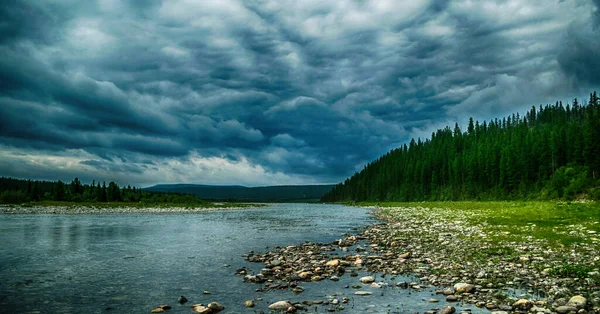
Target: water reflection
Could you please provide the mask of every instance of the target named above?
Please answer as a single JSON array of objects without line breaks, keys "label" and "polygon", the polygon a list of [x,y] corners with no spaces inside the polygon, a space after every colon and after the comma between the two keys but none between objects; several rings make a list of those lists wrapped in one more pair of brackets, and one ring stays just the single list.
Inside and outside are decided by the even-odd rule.
[{"label": "water reflection", "polygon": [[[256,292],[256,285],[242,283],[242,278],[233,275],[237,267],[248,267],[258,271],[262,265],[246,263],[240,256],[249,250],[264,251],[265,247],[282,246],[308,241],[317,242],[330,242],[369,222],[368,211],[361,209],[327,205],[287,204],[255,209],[194,214],[144,215],[140,214],[98,215],[32,215],[28,216],[8,215],[0,218],[0,238],[4,244],[0,248],[0,304],[2,312],[81,313],[104,313],[106,308],[116,313],[131,313],[148,312],[157,305],[167,303],[175,305],[178,296],[185,295],[194,303],[208,303],[215,300],[226,304],[228,313],[247,312],[243,300],[256,297],[265,298],[259,307],[280,299],[304,300],[323,299],[325,295],[340,293],[352,297],[352,291],[343,288],[356,280],[348,277],[338,282],[305,283],[305,293],[297,297],[289,291]],[[387,289],[384,297],[355,299],[355,309],[349,308],[344,313],[363,313],[365,308],[374,305],[374,311],[386,312],[385,304],[412,304],[410,309],[420,310],[410,295],[396,289]],[[190,313],[187,306],[175,306],[169,313]],[[210,295],[203,295],[204,290],[211,291]]]}]

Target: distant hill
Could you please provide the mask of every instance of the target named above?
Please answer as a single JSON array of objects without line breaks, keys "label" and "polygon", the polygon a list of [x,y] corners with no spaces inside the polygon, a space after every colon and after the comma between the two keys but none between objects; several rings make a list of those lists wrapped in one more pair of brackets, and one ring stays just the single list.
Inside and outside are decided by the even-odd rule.
[{"label": "distant hill", "polygon": [[189,184],[161,184],[143,189],[147,191],[162,192],[171,192],[191,194],[203,199],[230,201],[261,202],[301,202],[318,201],[324,195],[333,188],[334,185],[300,185],[278,186],[254,187],[234,186],[201,185]]}]

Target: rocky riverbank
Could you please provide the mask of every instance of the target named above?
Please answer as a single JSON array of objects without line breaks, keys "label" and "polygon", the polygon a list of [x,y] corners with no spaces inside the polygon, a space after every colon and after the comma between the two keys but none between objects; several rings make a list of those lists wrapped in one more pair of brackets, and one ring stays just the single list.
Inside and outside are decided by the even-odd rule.
[{"label": "rocky riverbank", "polygon": [[21,206],[15,205],[5,206],[0,206],[0,214],[106,214],[129,213],[148,213],[153,214],[176,213],[195,213],[222,210],[239,210],[257,207],[263,205],[251,205],[245,204],[242,206],[238,206],[216,205],[212,207],[159,206],[138,207],[126,206],[93,206],[80,205],[58,206]]},{"label": "rocky riverbank", "polygon": [[[472,217],[481,214],[467,211],[415,207],[374,209],[374,213],[385,223],[370,226],[358,235],[349,235],[332,243],[307,243],[279,248],[262,253],[250,252],[244,257],[251,262],[261,263],[265,266],[256,274],[245,268],[238,269],[236,273],[243,276],[245,281],[260,284],[258,291],[288,289],[300,295],[303,291],[302,283],[326,280],[337,281],[343,276],[355,276],[354,296],[372,296],[372,288],[381,288],[389,284],[385,278],[409,274],[417,275],[415,282],[396,282],[395,286],[416,291],[432,288],[436,295],[426,302],[436,303],[442,301],[446,306],[432,306],[428,313],[452,313],[456,310],[452,304],[468,304],[497,313],[600,313],[600,250],[595,231],[588,229],[586,225],[573,225],[555,229],[556,233],[577,236],[579,240],[568,244],[560,244],[530,235],[537,229],[531,225],[516,227],[511,231],[487,223],[484,217]],[[325,300],[328,311],[341,311],[349,298]],[[291,311],[313,305],[310,301],[293,303],[284,310]],[[358,276],[366,271],[382,277],[379,282],[372,276]]]}]

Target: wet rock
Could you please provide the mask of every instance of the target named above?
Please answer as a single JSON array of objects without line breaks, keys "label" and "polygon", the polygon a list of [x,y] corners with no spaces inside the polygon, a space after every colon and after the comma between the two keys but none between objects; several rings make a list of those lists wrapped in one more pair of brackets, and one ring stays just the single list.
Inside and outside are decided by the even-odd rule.
[{"label": "wet rock", "polygon": [[454,294],[454,293],[452,289],[453,288],[445,288],[444,290],[443,288],[442,294],[446,295],[450,295]]},{"label": "wet rock", "polygon": [[372,295],[372,292],[368,291],[358,291],[354,292],[354,295],[361,296],[365,296]]},{"label": "wet rock", "polygon": [[206,306],[202,304],[195,304],[191,306],[192,310],[193,311],[202,314],[211,314],[213,313],[212,309],[211,309]]},{"label": "wet rock", "polygon": [[256,305],[255,304],[253,300],[246,300],[245,302],[245,306],[251,308],[252,308]]},{"label": "wet rock", "polygon": [[151,313],[162,313],[166,311],[167,310],[171,309],[171,306],[169,305],[160,305],[151,311]]},{"label": "wet rock", "polygon": [[532,308],[533,306],[533,302],[529,300],[525,299],[520,299],[518,300],[512,304],[513,307],[520,310],[528,310]]},{"label": "wet rock", "polygon": [[224,308],[224,306],[217,302],[210,302],[207,307],[212,310],[212,313],[217,313],[223,310]]},{"label": "wet rock", "polygon": [[273,303],[267,307],[271,310],[278,311],[286,311],[291,307],[293,307],[294,306],[287,301],[279,301],[274,303]]},{"label": "wet rock", "polygon": [[457,302],[459,300],[458,296],[454,295],[450,295],[446,296],[446,301],[449,302]]},{"label": "wet rock", "polygon": [[407,289],[409,287],[409,283],[405,282],[399,282],[395,284],[397,285],[396,286],[401,288],[403,289]]},{"label": "wet rock", "polygon": [[188,300],[185,296],[180,296],[178,299],[178,303],[183,304],[189,301]]},{"label": "wet rock", "polygon": [[437,313],[440,314],[452,314],[456,312],[456,309],[452,306],[445,306]]},{"label": "wet rock", "polygon": [[366,276],[361,278],[358,280],[362,283],[368,284],[374,282],[375,280],[376,279],[372,276]]}]

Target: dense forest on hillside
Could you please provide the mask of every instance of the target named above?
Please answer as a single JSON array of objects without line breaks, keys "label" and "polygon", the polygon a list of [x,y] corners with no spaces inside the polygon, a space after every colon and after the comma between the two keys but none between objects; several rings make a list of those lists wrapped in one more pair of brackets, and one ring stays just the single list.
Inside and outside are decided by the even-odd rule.
[{"label": "dense forest on hillside", "polygon": [[595,91],[586,104],[581,104],[575,99],[572,104],[563,106],[562,102],[537,108],[533,106],[523,117],[516,113],[502,119],[481,122],[470,119],[465,133],[456,123],[453,130],[449,127],[435,131],[426,141],[412,139],[410,144],[395,149],[366,166],[363,170],[337,185],[321,199],[326,202],[349,201],[394,201],[504,199],[563,199],[570,200],[578,198],[600,199],[600,101]]},{"label": "dense forest on hillside", "polygon": [[92,184],[82,184],[77,177],[69,184],[58,181],[57,182],[24,180],[2,177],[0,180],[0,203],[10,204],[41,201],[91,202],[126,202],[196,204],[205,203],[205,201],[193,195],[178,193],[165,193],[144,191],[140,188],[128,186],[119,187],[117,183],[111,181],[107,186],[105,182],[101,184],[94,181]]}]

